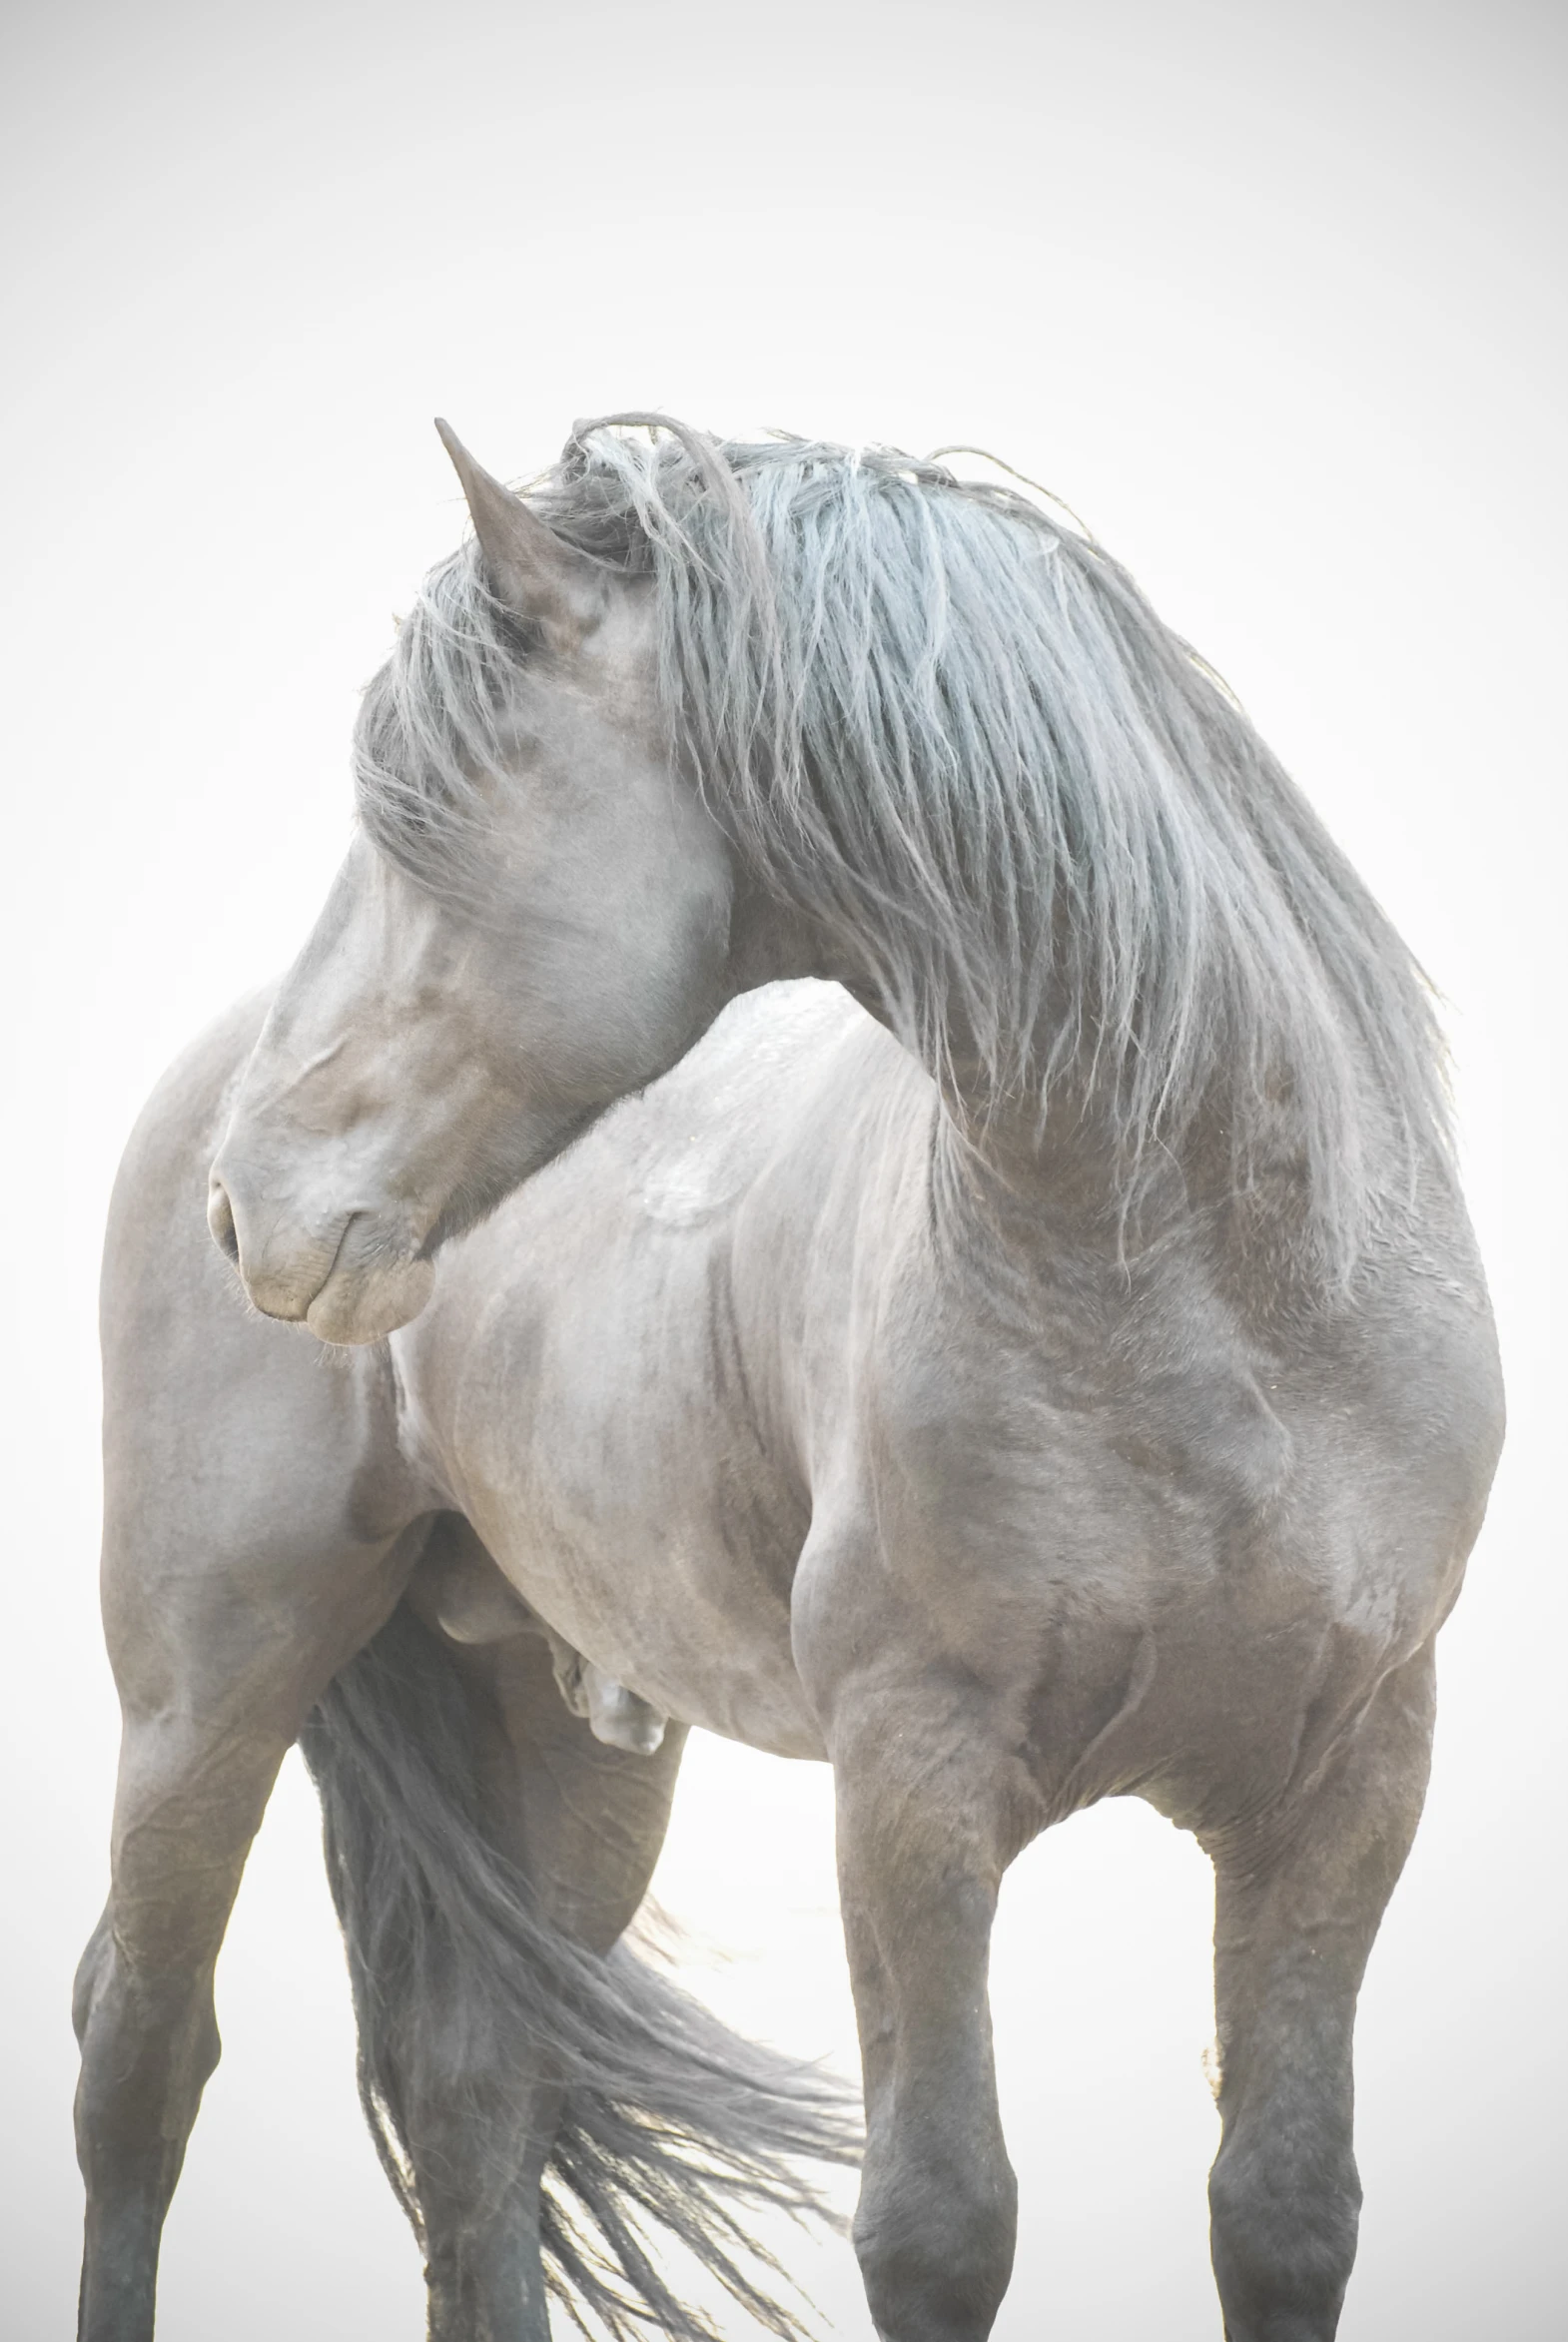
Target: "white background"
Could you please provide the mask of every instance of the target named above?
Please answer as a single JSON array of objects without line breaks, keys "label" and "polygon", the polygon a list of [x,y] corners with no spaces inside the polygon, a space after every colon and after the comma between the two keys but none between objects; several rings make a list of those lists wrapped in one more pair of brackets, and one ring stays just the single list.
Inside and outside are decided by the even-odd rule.
[{"label": "white background", "polygon": [[[1551,2342],[1562,2333],[1564,2041],[1561,1038],[1564,544],[1564,15],[1540,0],[1270,6],[1205,0],[745,7],[479,4],[54,5],[7,14],[4,694],[6,1431],[5,1920],[0,1929],[0,2331],[26,2342],[69,2332],[80,2211],[70,2141],[69,1970],[99,1909],[116,1730],[95,1615],[97,1245],[118,1147],[149,1084],[194,1028],[294,954],[346,840],[353,706],[421,570],[458,537],[461,507],[427,418],[439,409],[502,474],[534,470],[580,413],[655,403],[732,434],[772,422],[849,439],[985,443],[1064,493],[1231,680],[1392,911],[1449,999],[1470,1186],[1503,1328],[1514,1426],[1490,1521],[1443,1649],[1444,1704],[1429,1817],[1371,1966],[1361,2025],[1359,2143],[1368,2201],[1346,2342]],[[1079,1818],[1018,1865],[998,1925],[995,1987],[1005,2106],[1025,2203],[1018,2271],[998,2334],[1177,2342],[1218,2335],[1204,2236],[1207,1872],[1195,1850],[1140,1807]],[[411,2342],[421,2329],[417,2264],[354,2109],[347,1993],[303,1781],[290,1767],[256,1853],[218,1979],[227,2043],[167,2235],[162,2342]],[[705,1742],[693,1754],[659,1894],[733,1961],[697,1967],[728,2012],[799,2046],[852,2057],[823,1775]],[[870,2336],[847,2246],[787,2248],[836,2335]]]}]

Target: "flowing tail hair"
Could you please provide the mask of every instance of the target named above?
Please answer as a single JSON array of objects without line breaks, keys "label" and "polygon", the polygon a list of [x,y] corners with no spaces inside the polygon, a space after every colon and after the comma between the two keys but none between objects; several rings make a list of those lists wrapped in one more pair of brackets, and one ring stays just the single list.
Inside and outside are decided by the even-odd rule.
[{"label": "flowing tail hair", "polygon": [[522,1875],[481,1834],[467,1695],[445,1645],[401,1604],[382,1632],[341,1672],[309,1719],[300,1743],[323,1804],[329,1878],[347,1946],[358,2025],[360,2096],[386,2172],[423,2247],[425,2239],[409,2140],[411,2106],[442,2073],[463,2075],[475,2158],[496,2211],[530,2171],[527,2063],[563,2081],[564,2107],[540,2188],[540,2236],[547,2284],[583,2332],[586,2309],[615,2342],[722,2342],[716,2327],[673,2297],[652,2256],[658,2230],[679,2241],[769,2333],[796,2342],[800,2323],[765,2287],[763,2271],[784,2274],[746,2225],[759,2209],[824,2215],[818,2191],[793,2168],[795,2159],[844,2164],[859,2159],[853,2093],[821,2072],[744,2041],[622,1943],[602,1957],[571,1941],[545,1918]]}]

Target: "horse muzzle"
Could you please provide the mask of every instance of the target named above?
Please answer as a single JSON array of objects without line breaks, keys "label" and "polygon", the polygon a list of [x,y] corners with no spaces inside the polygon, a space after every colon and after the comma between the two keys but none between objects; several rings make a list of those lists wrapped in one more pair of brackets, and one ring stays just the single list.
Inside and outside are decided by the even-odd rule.
[{"label": "horse muzzle", "polygon": [[262,1314],[287,1322],[304,1323],[321,1339],[336,1345],[376,1342],[418,1314],[430,1294],[434,1268],[383,1215],[364,1207],[294,1218],[264,1203],[233,1167],[214,1168],[209,1188],[207,1223],[218,1247],[236,1265],[251,1301]]}]

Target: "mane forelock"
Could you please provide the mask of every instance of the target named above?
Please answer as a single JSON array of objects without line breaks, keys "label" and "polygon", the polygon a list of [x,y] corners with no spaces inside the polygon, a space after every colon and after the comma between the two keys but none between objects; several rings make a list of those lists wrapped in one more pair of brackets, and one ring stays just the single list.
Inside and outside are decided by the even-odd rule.
[{"label": "mane forelock", "polygon": [[[1332,1276],[1348,1272],[1372,1209],[1446,1140],[1441,1053],[1429,990],[1390,924],[1228,693],[1093,538],[1019,493],[896,452],[794,440],[718,445],[674,423],[644,435],[619,416],[579,428],[529,500],[559,533],[602,562],[655,580],[661,687],[672,729],[716,812],[762,879],[869,967],[895,1029],[941,1079],[959,1034],[976,1111],[1046,1104],[1069,1070],[1107,1105],[1125,1210],[1154,1156],[1178,1147],[1206,1101],[1226,1120],[1235,1183],[1244,1187],[1287,1123],[1307,1169],[1317,1257]],[[468,547],[433,571],[366,703],[356,749],[361,814],[376,841],[418,876],[450,859],[476,774],[499,764],[498,724],[520,647]]]}]

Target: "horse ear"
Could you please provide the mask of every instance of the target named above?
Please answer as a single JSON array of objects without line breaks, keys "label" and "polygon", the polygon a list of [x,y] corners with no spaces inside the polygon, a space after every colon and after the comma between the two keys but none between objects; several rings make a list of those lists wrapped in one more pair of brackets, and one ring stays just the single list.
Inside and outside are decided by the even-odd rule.
[{"label": "horse ear", "polygon": [[511,612],[565,644],[580,637],[594,621],[602,605],[598,568],[556,536],[521,499],[510,491],[473,459],[444,418],[436,418],[435,427],[456,471],[473,524],[487,581],[495,595]]}]

